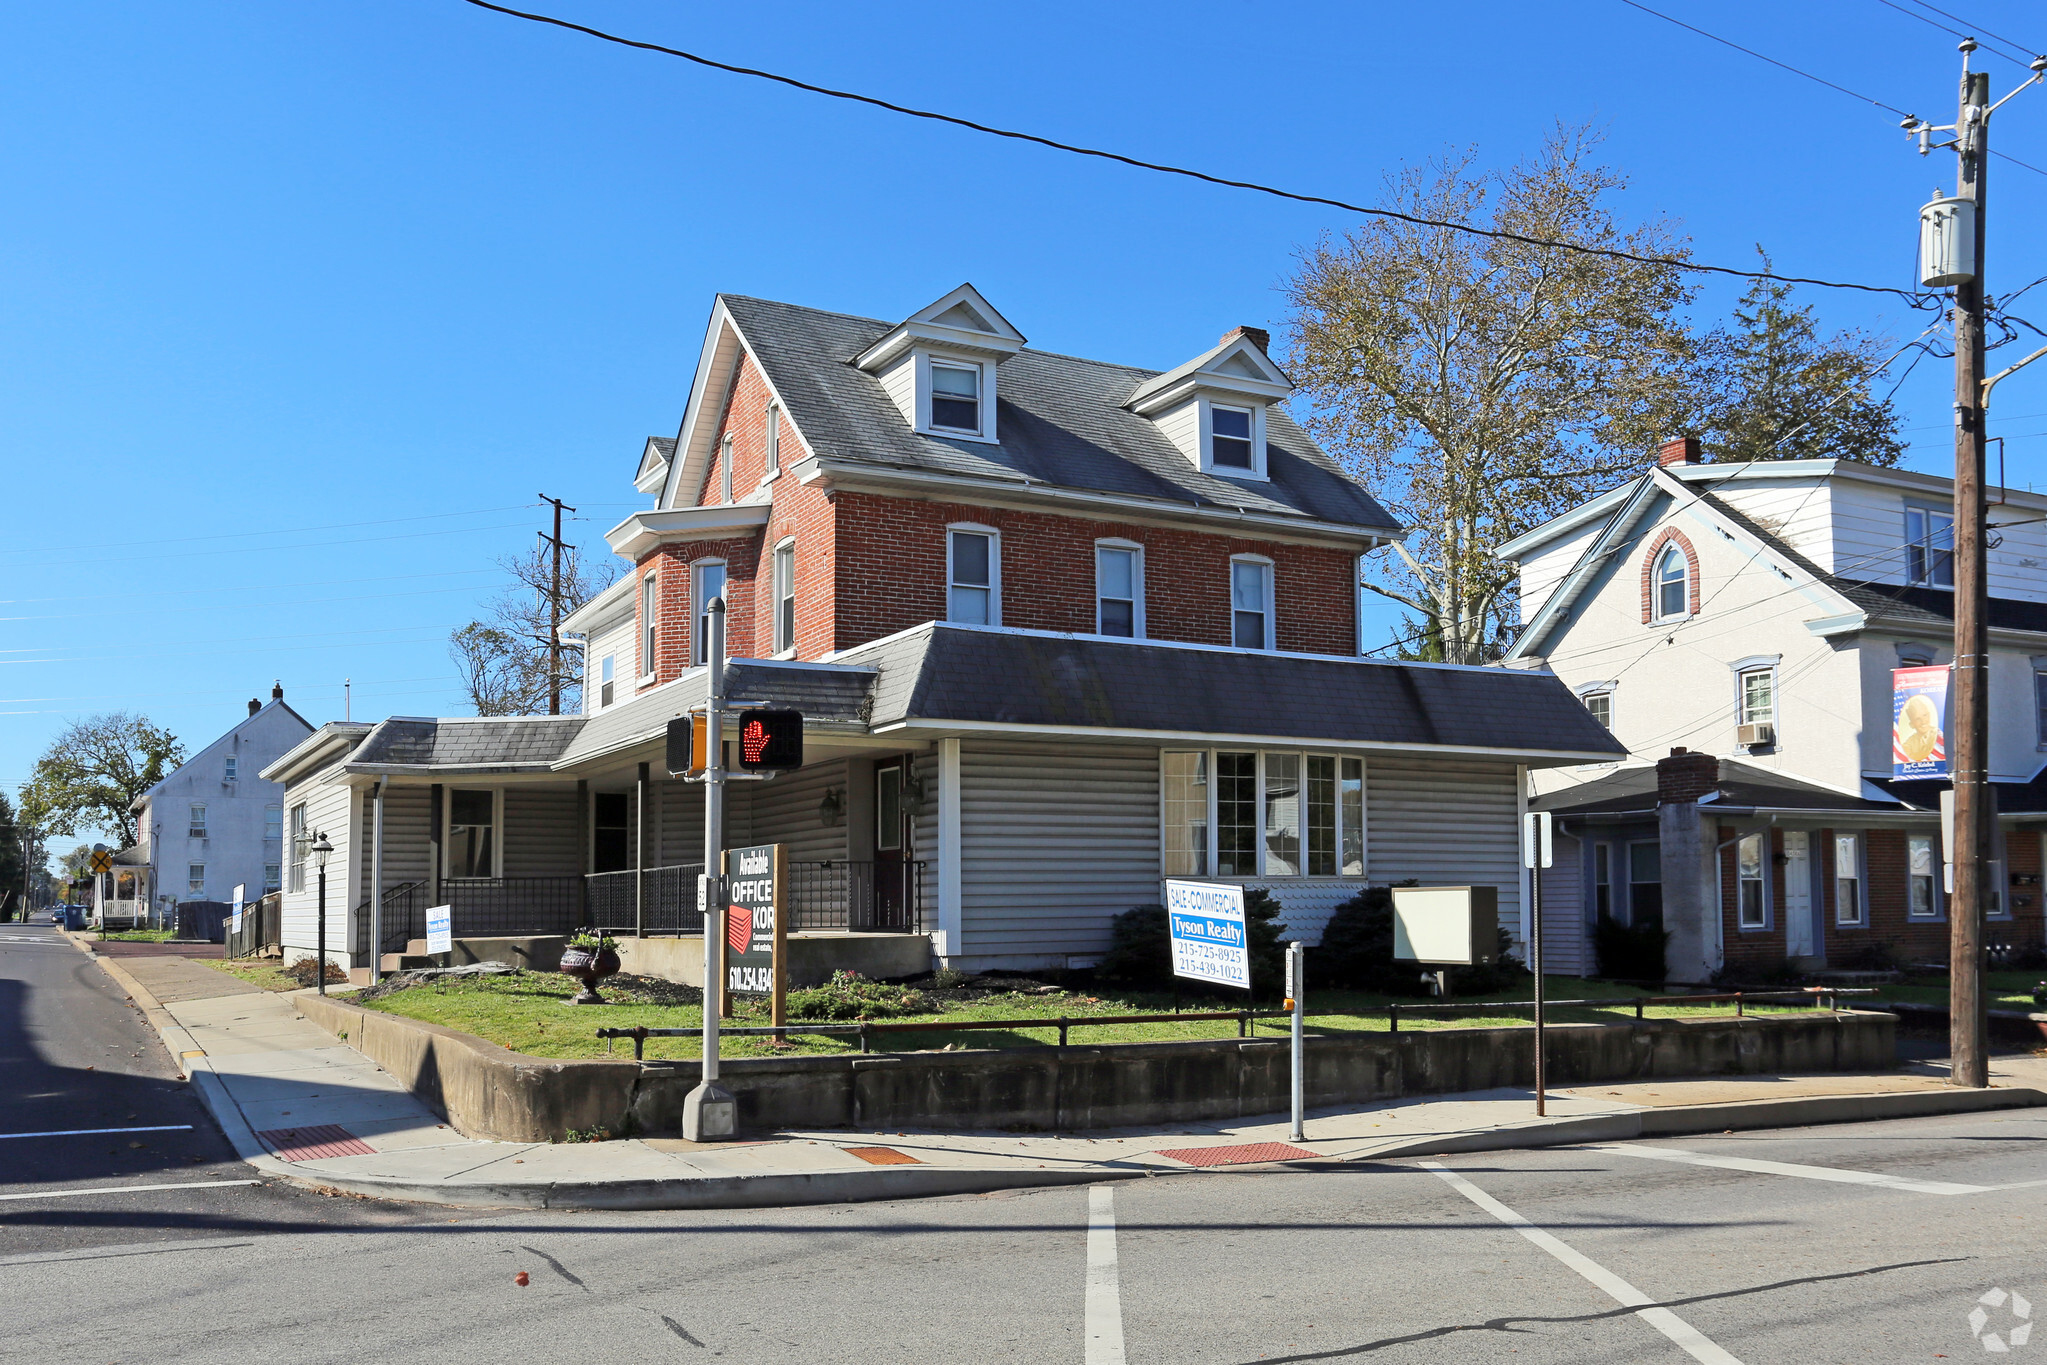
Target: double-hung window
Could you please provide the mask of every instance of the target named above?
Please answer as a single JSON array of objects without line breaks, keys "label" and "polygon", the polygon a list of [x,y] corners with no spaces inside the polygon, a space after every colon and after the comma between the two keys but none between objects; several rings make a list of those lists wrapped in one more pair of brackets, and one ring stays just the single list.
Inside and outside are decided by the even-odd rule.
[{"label": "double-hung window", "polygon": [[224,768],[224,781],[228,783],[235,783],[238,779],[238,756],[233,754],[225,755]]},{"label": "double-hung window", "polygon": [[1744,929],[1762,929],[1767,927],[1767,912],[1765,896],[1765,879],[1767,863],[1765,856],[1765,836],[1758,833],[1741,836],[1736,846],[1738,926]]},{"label": "double-hung window", "polygon": [[280,890],[280,880],[281,866],[279,862],[265,862],[264,867],[264,887],[266,894]]},{"label": "double-hung window", "polygon": [[1613,695],[1610,690],[1585,693],[1582,698],[1583,703],[1593,718],[1604,728],[1611,730],[1613,725],[1612,710]]},{"label": "double-hung window", "polygon": [[275,805],[270,805],[265,807],[265,823],[264,838],[268,841],[281,841],[283,830],[283,816],[282,807]]},{"label": "double-hung window", "polygon": [[1743,725],[1760,724],[1774,724],[1776,719],[1774,701],[1775,669],[1765,668],[1744,671],[1738,675],[1739,698],[1739,723]]},{"label": "double-hung window", "polygon": [[611,706],[615,699],[615,656],[608,654],[600,658],[598,666],[598,704],[600,709]]},{"label": "double-hung window", "polygon": [[772,570],[774,605],[773,648],[778,653],[794,649],[796,612],[795,561],[795,545],[792,539],[777,545],[773,553]]},{"label": "double-hung window", "polygon": [[2047,749],[2047,668],[2041,668],[2037,662],[2034,673],[2037,745],[2042,749]]},{"label": "double-hung window", "polygon": [[948,583],[947,620],[963,624],[1000,625],[1000,562],[998,537],[993,531],[953,528],[948,532]]},{"label": "double-hung window", "polygon": [[1168,877],[1211,875],[1223,877],[1363,877],[1366,867],[1364,768],[1362,758],[1289,751],[1166,751],[1161,757],[1162,869]]},{"label": "double-hung window", "polygon": [[1861,888],[1860,865],[1860,837],[1853,833],[1837,833],[1834,837],[1834,873],[1836,924],[1845,927],[1858,927],[1866,924],[1866,913]]},{"label": "double-hung window", "polygon": [[207,809],[205,803],[190,803],[188,819],[188,838],[208,838]]},{"label": "double-hung window", "polygon": [[1598,919],[1610,919],[1613,915],[1611,864],[1611,845],[1602,843],[1592,845],[1593,865],[1593,889],[1595,914]]},{"label": "double-hung window", "polygon": [[1261,559],[1239,558],[1231,562],[1232,643],[1236,648],[1262,650],[1274,648],[1273,609],[1273,564]]},{"label": "double-hung window", "polygon": [[204,863],[190,863],[188,867],[188,894],[195,896],[202,896],[205,891],[206,870]]},{"label": "double-hung window", "polygon": [[1916,919],[1938,919],[1940,909],[1936,877],[1940,869],[1935,854],[1934,839],[1929,835],[1910,835],[1907,839],[1907,916]]},{"label": "double-hung window", "polygon": [[1662,921],[1663,889],[1660,860],[1661,846],[1659,842],[1639,842],[1628,845],[1629,899],[1629,923],[1636,926],[1660,925]]},{"label": "double-hung window", "polygon": [[930,365],[930,423],[933,428],[979,435],[981,431],[980,370],[978,366],[965,366],[932,361]]},{"label": "double-hung window", "polygon": [[1099,544],[1096,549],[1097,589],[1097,634],[1136,639],[1141,636],[1142,572],[1141,550],[1134,546]]},{"label": "double-hung window", "polygon": [[1250,409],[1211,405],[1209,409],[1210,419],[1210,460],[1213,468],[1249,471],[1255,471],[1253,439],[1253,414]]},{"label": "double-hung window", "polygon": [[656,575],[649,573],[643,580],[641,587],[641,613],[642,629],[640,670],[642,678],[655,675],[657,665],[658,625],[658,587]]},{"label": "double-hung window", "polygon": [[1952,589],[1953,585],[1954,518],[1951,512],[1937,509],[1909,506],[1905,510],[1907,578],[1912,584]]},{"label": "double-hung window", "polygon": [[305,891],[306,878],[305,874],[309,843],[307,823],[307,807],[303,804],[297,804],[290,809],[289,826],[291,838],[289,852],[290,882],[288,890],[295,892]]},{"label": "double-hung window", "polygon": [[451,789],[448,794],[447,876],[455,878],[485,878],[495,876],[495,833],[496,793],[491,790]]},{"label": "double-hung window", "polygon": [[1656,619],[1661,621],[1678,619],[1689,615],[1690,593],[1689,587],[1690,569],[1689,560],[1679,547],[1672,545],[1666,549],[1658,559],[1655,571]]},{"label": "double-hung window", "polygon": [[770,402],[764,411],[764,475],[772,475],[779,472],[780,409],[778,403]]},{"label": "double-hung window", "polygon": [[693,644],[694,663],[700,665],[708,663],[710,656],[710,602],[725,595],[727,580],[727,567],[723,561],[707,561],[694,566],[693,573],[695,636]]}]

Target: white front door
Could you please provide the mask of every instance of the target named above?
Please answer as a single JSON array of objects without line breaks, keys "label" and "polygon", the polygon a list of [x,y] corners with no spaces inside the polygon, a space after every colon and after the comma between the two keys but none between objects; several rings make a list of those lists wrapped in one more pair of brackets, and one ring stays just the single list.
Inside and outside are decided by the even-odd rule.
[{"label": "white front door", "polygon": [[1788,957],[1809,957],[1815,954],[1811,897],[1810,835],[1802,831],[1785,831],[1782,837],[1785,856],[1784,881],[1785,892],[1782,912]]}]

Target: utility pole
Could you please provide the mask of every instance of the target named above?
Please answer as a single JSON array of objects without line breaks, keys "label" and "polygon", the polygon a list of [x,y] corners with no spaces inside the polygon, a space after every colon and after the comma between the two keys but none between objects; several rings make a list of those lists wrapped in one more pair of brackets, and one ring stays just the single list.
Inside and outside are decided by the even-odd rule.
[{"label": "utility pole", "polygon": [[1951,1085],[1975,1088],[1988,1087],[1987,1016],[1983,984],[1983,926],[2001,874],[1995,859],[1996,797],[1990,782],[1988,612],[1986,499],[1987,407],[1994,384],[2047,349],[1986,380],[1986,282],[1988,123],[1996,108],[2047,75],[2047,56],[2031,62],[2031,76],[1993,106],[1988,73],[1969,69],[1977,41],[1965,37],[1957,123],[1941,130],[1908,115],[1905,130],[1918,136],[1922,155],[1931,150],[1934,131],[1952,132],[1958,163],[1954,210],[1968,209],[1956,232],[1972,249],[1968,261],[1922,262],[1924,283],[1954,285],[1955,456],[1953,536],[1954,636],[1948,732],[1952,799],[1951,845],[1944,851],[1953,876],[1949,890]]},{"label": "utility pole", "polygon": [[548,675],[550,716],[560,714],[561,690],[561,653],[560,630],[562,591],[562,557],[565,546],[561,536],[563,511],[574,513],[577,509],[565,506],[561,499],[538,494],[541,501],[553,505],[553,535],[540,537],[551,548],[552,560],[551,588],[549,595]]}]

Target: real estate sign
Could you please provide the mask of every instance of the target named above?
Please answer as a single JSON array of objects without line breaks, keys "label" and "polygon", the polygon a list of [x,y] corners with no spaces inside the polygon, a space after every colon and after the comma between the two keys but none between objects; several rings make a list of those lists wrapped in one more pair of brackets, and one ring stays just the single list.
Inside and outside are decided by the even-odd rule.
[{"label": "real estate sign", "polygon": [[1946,744],[1946,719],[1950,670],[1947,666],[1920,666],[1893,670],[1893,779],[1947,778],[1951,775]]},{"label": "real estate sign", "polygon": [[236,884],[232,893],[232,906],[230,932],[239,935],[242,930],[242,926],[244,910],[245,884]]},{"label": "real estate sign", "polygon": [[772,844],[727,850],[726,857],[726,989],[733,993],[771,995],[778,1006],[782,995],[784,926],[781,911],[785,868],[780,845]]},{"label": "real estate sign", "polygon": [[452,953],[452,905],[442,905],[428,908],[425,915],[426,927],[426,950],[429,955]]},{"label": "real estate sign", "polygon": [[1243,888],[1237,885],[1170,880],[1166,881],[1166,898],[1173,971],[1174,975],[1249,990],[1250,980]]}]

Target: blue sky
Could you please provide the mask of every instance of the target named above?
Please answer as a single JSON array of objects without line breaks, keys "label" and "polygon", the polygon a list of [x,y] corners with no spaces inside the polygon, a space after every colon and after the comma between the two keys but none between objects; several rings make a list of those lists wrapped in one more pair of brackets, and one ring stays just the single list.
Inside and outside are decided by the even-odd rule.
[{"label": "blue sky", "polygon": [[[573,533],[587,544],[640,500],[628,480],[644,436],[674,431],[712,294],[724,289],[893,318],[970,278],[1041,348],[1170,367],[1237,323],[1279,323],[1291,251],[1348,216],[936,127],[494,15],[454,0],[178,5],[77,2],[0,9],[0,558],[0,776],[10,792],[67,719],[111,709],[142,711],[200,747],[277,679],[312,722],[340,717],[346,676],[357,718],[460,710],[444,638],[498,582],[491,560],[531,544],[543,492],[582,508]],[[1230,176],[1368,202],[1399,163],[1470,144],[1488,164],[1515,160],[1557,120],[1602,125],[1611,161],[1634,176],[1621,211],[1680,220],[1701,259],[1746,265],[1761,241],[1786,273],[1908,284],[1917,206],[1953,163],[1913,155],[1890,115],[1608,0],[1549,6],[1459,0],[1435,6],[1147,4],[709,6],[674,0],[549,0],[548,12],[747,65]],[[1662,0],[1656,7],[1890,104],[1946,121],[1959,68],[1952,37],[1871,0],[1778,4]],[[1992,288],[2040,275],[2047,177],[2000,162],[1993,178]],[[1999,391],[2014,484],[2047,480],[2047,370]],[[1947,466],[1950,372],[1930,361],[1901,390],[1915,468]],[[2035,88],[1998,115],[1998,146],[2047,169],[2047,91]],[[2047,44],[2047,14],[2015,0],[1942,2],[2022,43]],[[1829,324],[1912,334],[1899,304],[1807,290]],[[1722,313],[1731,290],[1714,285],[1699,308]],[[2020,68],[1990,60],[2000,92]]]}]

